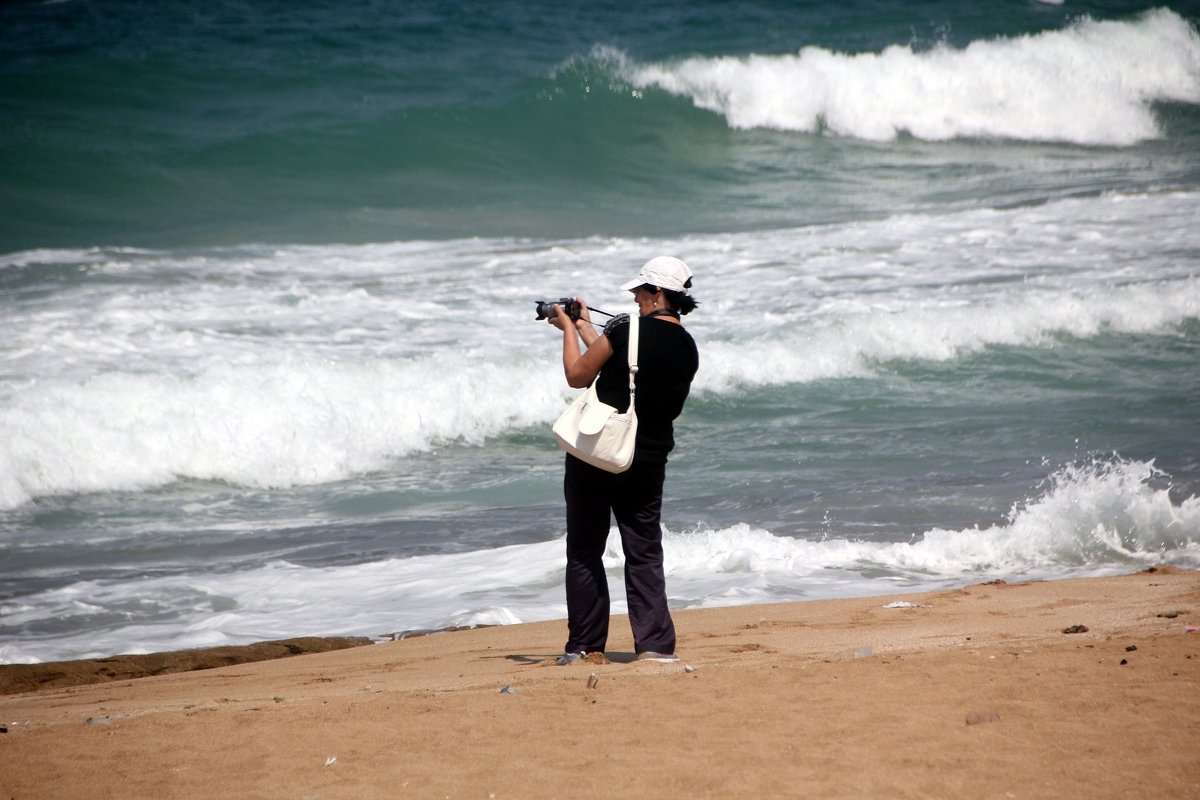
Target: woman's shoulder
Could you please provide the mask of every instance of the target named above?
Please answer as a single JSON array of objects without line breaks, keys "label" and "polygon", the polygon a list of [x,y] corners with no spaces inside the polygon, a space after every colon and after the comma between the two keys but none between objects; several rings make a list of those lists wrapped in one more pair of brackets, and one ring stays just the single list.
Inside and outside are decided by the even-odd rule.
[{"label": "woman's shoulder", "polygon": [[614,333],[623,326],[627,330],[629,321],[629,315],[625,313],[621,313],[612,317],[605,326],[602,333],[611,339]]}]

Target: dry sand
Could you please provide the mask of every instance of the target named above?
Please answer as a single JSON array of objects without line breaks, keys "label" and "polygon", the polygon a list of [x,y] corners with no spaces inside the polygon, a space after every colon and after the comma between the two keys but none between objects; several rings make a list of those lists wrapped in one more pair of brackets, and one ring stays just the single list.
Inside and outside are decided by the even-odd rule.
[{"label": "dry sand", "polygon": [[221,668],[0,696],[0,798],[664,798],[1200,798],[1200,632],[1186,632],[1200,623],[1200,574],[1167,568],[1122,577],[976,586],[936,593],[677,612],[681,663],[633,663],[625,619],[614,619],[610,663],[551,666],[566,635],[562,621],[473,630]]}]

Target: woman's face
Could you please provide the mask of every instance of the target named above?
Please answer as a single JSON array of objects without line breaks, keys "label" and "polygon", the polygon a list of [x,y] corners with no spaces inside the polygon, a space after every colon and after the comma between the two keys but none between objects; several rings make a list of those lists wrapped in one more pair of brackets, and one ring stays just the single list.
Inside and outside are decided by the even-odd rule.
[{"label": "woman's face", "polygon": [[634,296],[639,308],[640,315],[644,316],[654,311],[665,307],[665,299],[661,289],[657,289],[653,292],[647,285],[642,285],[633,290]]}]

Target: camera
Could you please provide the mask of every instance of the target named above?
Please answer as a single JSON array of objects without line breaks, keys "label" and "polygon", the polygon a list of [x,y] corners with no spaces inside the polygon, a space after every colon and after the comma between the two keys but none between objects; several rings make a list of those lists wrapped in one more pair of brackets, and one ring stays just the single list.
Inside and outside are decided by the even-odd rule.
[{"label": "camera", "polygon": [[555,315],[554,305],[559,305],[571,319],[579,319],[581,314],[581,307],[579,302],[572,298],[567,297],[549,301],[545,300],[539,300],[535,301],[536,307],[536,320],[546,319]]}]

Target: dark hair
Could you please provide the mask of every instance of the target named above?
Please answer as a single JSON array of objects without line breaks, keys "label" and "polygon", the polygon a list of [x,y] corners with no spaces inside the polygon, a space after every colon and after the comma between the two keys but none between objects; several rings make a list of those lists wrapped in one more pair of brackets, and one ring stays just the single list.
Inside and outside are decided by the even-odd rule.
[{"label": "dark hair", "polygon": [[691,295],[672,290],[662,289],[663,292],[670,305],[682,315],[686,315],[696,308],[700,304]]}]

